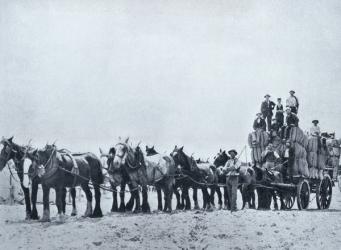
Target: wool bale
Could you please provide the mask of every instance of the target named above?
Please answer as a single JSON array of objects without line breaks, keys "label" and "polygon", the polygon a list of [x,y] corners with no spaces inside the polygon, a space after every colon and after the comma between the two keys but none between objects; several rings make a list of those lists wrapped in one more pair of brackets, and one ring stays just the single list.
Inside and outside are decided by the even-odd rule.
[{"label": "wool bale", "polygon": [[303,176],[305,177],[309,177],[309,173],[308,164],[305,158],[301,158],[297,160],[298,168],[298,174]]},{"label": "wool bale", "polygon": [[318,162],[318,158],[317,153],[313,152],[308,152],[307,155],[307,160],[309,168],[317,168]]},{"label": "wool bale", "polygon": [[306,158],[306,151],[304,147],[300,144],[296,142],[293,145],[295,152],[295,158],[300,158],[298,159],[305,158]]},{"label": "wool bale", "polygon": [[260,163],[262,159],[262,153],[265,149],[264,147],[258,146],[257,147],[253,147],[251,150],[251,159],[253,163]]},{"label": "wool bale", "polygon": [[292,142],[296,142],[302,145],[303,147],[305,144],[305,140],[306,140],[305,136],[306,136],[303,131],[303,130],[298,127],[292,127],[290,130],[289,138]]},{"label": "wool bale", "polygon": [[308,138],[308,142],[307,149],[308,152],[317,152],[318,150],[318,142],[319,138],[317,137],[312,136]]},{"label": "wool bale", "polygon": [[324,151],[325,150],[321,150],[320,154],[319,152],[318,155],[317,160],[318,158],[317,167],[320,170],[324,170],[327,162],[326,163],[327,159],[327,156]]},{"label": "wool bale", "polygon": [[333,157],[329,157],[328,160],[327,165],[333,167],[338,167],[339,165],[339,157],[331,156]]},{"label": "wool bale", "polygon": [[[269,144],[269,142],[270,138],[267,132],[262,130],[257,130],[249,134],[248,139],[248,143],[251,148],[256,147],[260,147],[258,146],[265,147]],[[255,145],[253,142],[253,133],[255,136]]]}]

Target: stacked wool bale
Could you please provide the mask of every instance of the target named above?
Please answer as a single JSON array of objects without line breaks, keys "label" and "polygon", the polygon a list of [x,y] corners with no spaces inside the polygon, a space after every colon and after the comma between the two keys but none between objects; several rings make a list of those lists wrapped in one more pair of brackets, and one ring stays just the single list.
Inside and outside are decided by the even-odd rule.
[{"label": "stacked wool bale", "polygon": [[333,174],[333,179],[336,179],[337,175],[337,172],[339,164],[341,150],[340,147],[340,141],[336,139],[328,139],[326,143],[327,144],[328,152],[329,155],[327,164],[334,169]]},{"label": "stacked wool bale", "polygon": [[270,140],[268,133],[262,130],[257,130],[254,132],[256,136],[256,142],[254,145],[252,138],[252,133],[250,133],[248,139],[248,143],[251,149],[251,157],[252,161],[254,164],[258,164],[261,163],[261,156],[266,147],[269,143],[269,138]]},{"label": "stacked wool bale", "polygon": [[308,145],[308,138],[304,133],[299,127],[292,127],[290,131],[290,134],[288,139],[291,141],[295,151],[295,157],[293,169],[293,175],[301,175],[307,177],[309,177],[309,172],[307,158],[307,154],[306,149]]},{"label": "stacked wool bale", "polygon": [[308,144],[306,148],[307,152],[307,160],[309,167],[309,177],[312,178],[319,178],[319,173],[318,175],[319,170],[318,165],[319,167],[318,160],[318,144],[319,138],[315,136],[310,136],[308,139]]}]

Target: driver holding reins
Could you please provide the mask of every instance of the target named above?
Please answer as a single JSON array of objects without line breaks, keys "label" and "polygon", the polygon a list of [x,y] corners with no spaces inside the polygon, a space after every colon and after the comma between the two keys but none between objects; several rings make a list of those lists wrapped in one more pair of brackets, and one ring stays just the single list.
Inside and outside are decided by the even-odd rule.
[{"label": "driver holding reins", "polygon": [[224,167],[225,171],[227,172],[226,177],[227,175],[227,189],[230,203],[230,207],[231,211],[236,211],[237,209],[237,203],[236,205],[237,199],[237,191],[239,179],[239,170],[241,166],[241,162],[236,158],[237,152],[237,151],[233,149],[227,152],[232,157],[227,162]]}]

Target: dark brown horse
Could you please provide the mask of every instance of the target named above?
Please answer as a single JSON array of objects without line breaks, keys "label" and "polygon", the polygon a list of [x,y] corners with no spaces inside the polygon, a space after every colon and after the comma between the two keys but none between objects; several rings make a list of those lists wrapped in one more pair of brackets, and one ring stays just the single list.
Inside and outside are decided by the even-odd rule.
[{"label": "dark brown horse", "polygon": [[[16,173],[18,175],[25,199],[26,211],[26,219],[32,219],[34,220],[39,219],[38,213],[36,208],[37,194],[38,190],[38,186],[41,182],[40,178],[37,176],[37,172],[33,168],[31,164],[28,174],[31,180],[32,189],[31,190],[31,195],[30,197],[29,187],[25,186],[24,181],[25,174],[24,171],[24,162],[25,158],[26,158],[32,161],[32,156],[33,148],[26,146],[21,146],[13,142],[13,137],[8,139],[4,139],[0,142],[3,147],[0,154],[0,171],[5,167],[8,161],[13,160],[15,164]],[[76,192],[74,188],[71,188],[70,191],[72,197],[72,201],[73,209],[71,215],[76,215],[77,213],[75,200]],[[66,190],[64,187],[63,192],[63,210],[65,214],[66,201],[65,203],[66,195]],[[30,206],[32,202],[32,207]]]},{"label": "dark brown horse", "polygon": [[[80,153],[71,155],[72,159],[60,153],[57,149],[55,145],[46,145],[44,149],[38,150],[32,153],[33,157],[33,166],[38,169],[38,175],[40,176],[43,188],[43,197],[44,211],[42,221],[50,221],[49,202],[49,198],[50,188],[54,188],[56,192],[56,202],[58,210],[58,219],[63,220],[62,212],[63,212],[62,206],[63,188],[70,187],[81,186],[86,195],[87,201],[87,208],[84,216],[89,217],[101,217],[102,213],[100,205],[100,200],[101,194],[99,185],[103,183],[104,179],[102,171],[102,165],[97,156],[91,153]],[[95,193],[95,208],[92,212],[92,193],[89,186],[90,179],[93,185]],[[77,169],[76,174],[73,170]]]},{"label": "dark brown horse", "polygon": [[203,191],[203,197],[204,209],[211,209],[212,207],[210,196],[206,188],[214,185],[216,180],[215,175],[212,169],[209,165],[202,166],[198,165],[194,159],[183,152],[183,147],[178,148],[176,145],[171,155],[174,160],[176,165],[178,166],[177,173],[186,177],[177,181],[177,185],[181,187],[185,201],[185,209],[187,210],[191,209],[191,204],[188,191],[189,191],[189,188],[193,188],[193,198],[195,203],[195,207],[198,208],[196,192],[199,187]]}]

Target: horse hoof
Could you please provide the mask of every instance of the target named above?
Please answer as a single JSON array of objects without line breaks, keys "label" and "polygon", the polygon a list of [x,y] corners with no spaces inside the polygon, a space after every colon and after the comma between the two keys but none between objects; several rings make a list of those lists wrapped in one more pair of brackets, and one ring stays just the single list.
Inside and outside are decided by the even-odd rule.
[{"label": "horse hoof", "polygon": [[96,218],[103,217],[103,216],[102,212],[100,208],[97,209],[96,208],[91,216],[91,218]]},{"label": "horse hoof", "polygon": [[50,222],[50,218],[44,218],[44,217],[40,220],[39,221],[39,222],[46,223],[46,222]]},{"label": "horse hoof", "polygon": [[76,216],[77,214],[77,210],[75,209],[73,209],[71,215],[72,216]]}]

